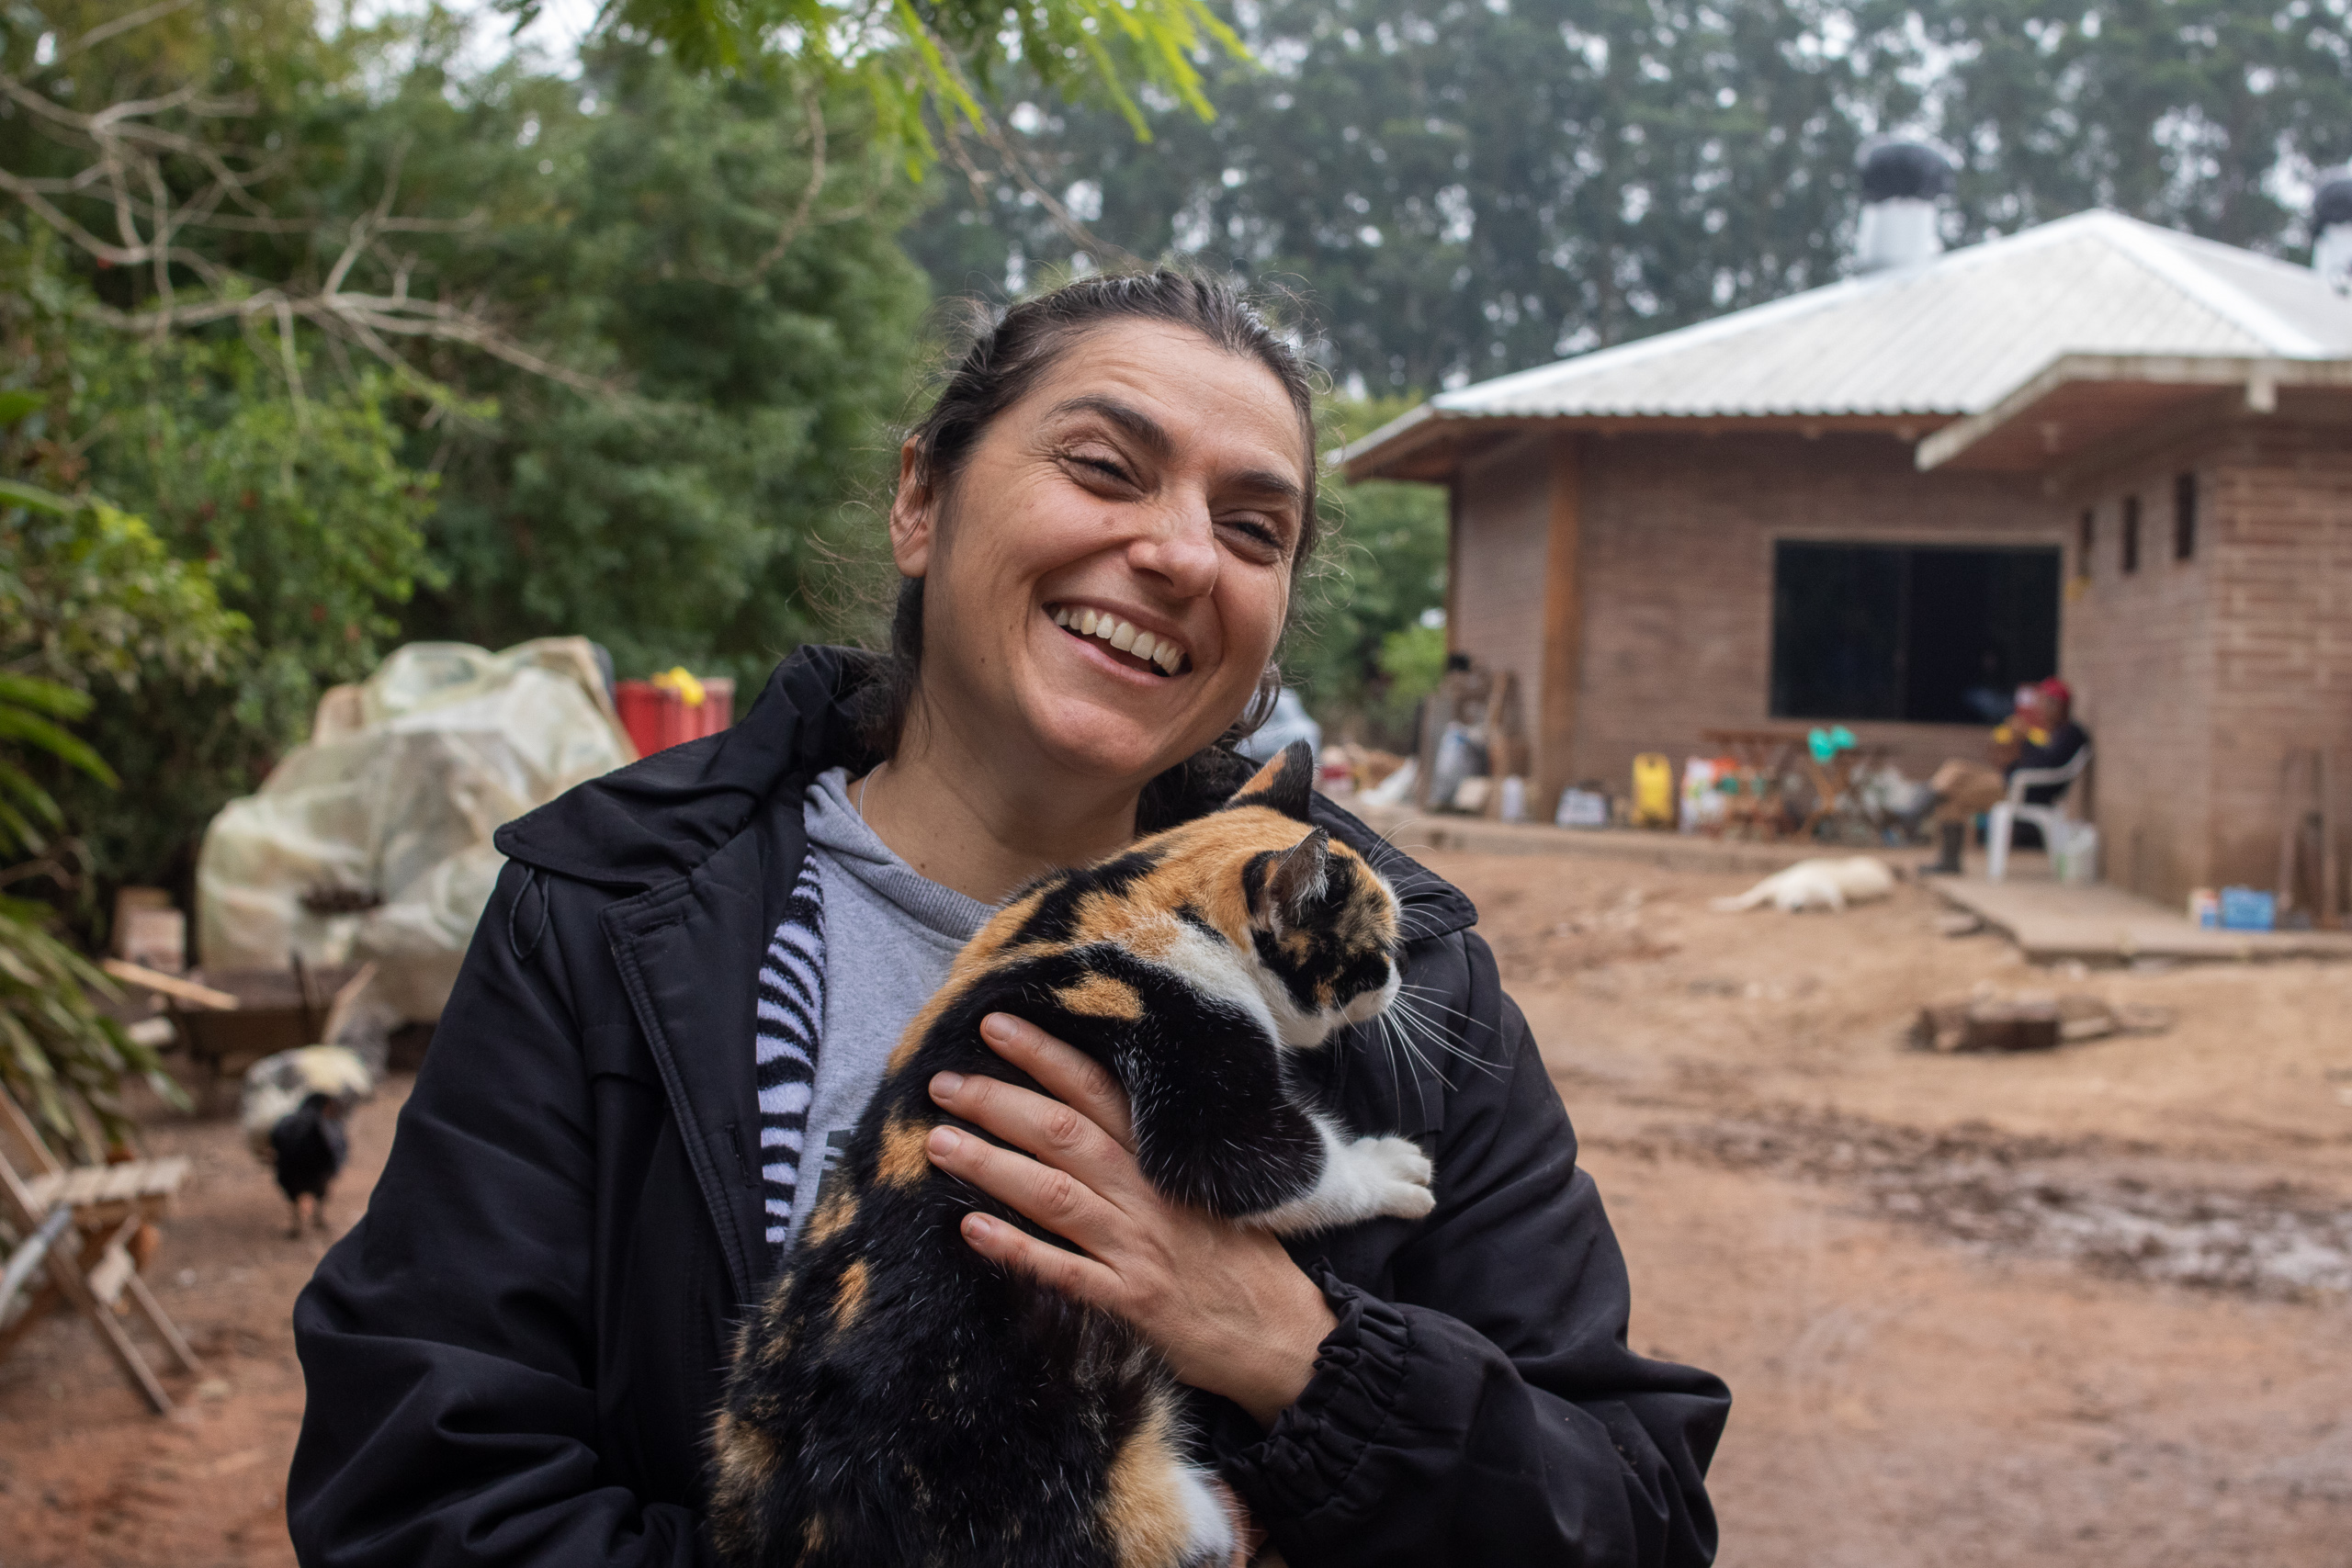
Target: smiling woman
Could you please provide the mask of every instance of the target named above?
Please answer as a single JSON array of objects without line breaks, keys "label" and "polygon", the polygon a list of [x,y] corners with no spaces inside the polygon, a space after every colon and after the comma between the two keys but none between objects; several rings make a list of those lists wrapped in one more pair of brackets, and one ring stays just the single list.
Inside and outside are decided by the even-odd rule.
[{"label": "smiling woman", "polygon": [[[288,1492],[290,1527],[306,1563],[711,1562],[706,1438],[735,1325],[829,1228],[828,1182],[901,1036],[998,904],[1038,875],[1124,852],[1140,834],[1205,818],[1253,771],[1231,748],[1263,715],[1300,566],[1316,544],[1312,405],[1306,368],[1226,283],[1165,270],[1086,280],[1015,306],[975,340],[904,446],[889,536],[903,582],[888,657],[807,648],[784,663],[744,723],[583,786],[500,832],[504,870],[366,1220],[328,1256],[295,1315],[311,1398]],[[1397,898],[1395,1029],[1346,1028],[1285,1070],[1347,1126],[1412,1141],[1434,1167],[1434,1209],[1284,1240],[1166,1198],[1141,1174],[1125,1095],[1092,1060],[1016,1016],[990,1014],[978,1033],[1010,1067],[1002,1077],[939,1074],[926,1090],[950,1122],[989,1135],[899,1138],[886,1156],[902,1177],[930,1165],[1036,1224],[1039,1235],[972,1213],[960,1234],[981,1258],[1127,1323],[1192,1394],[1190,1442],[1250,1542],[1293,1565],[1703,1562],[1715,1541],[1702,1479],[1728,1401],[1717,1379],[1630,1353],[1624,1266],[1548,1076],[1460,894],[1302,787],[1304,823],[1374,867]],[[922,1313],[858,1277],[837,1316]],[[1007,1544],[1001,1562],[1080,1568]]]}]

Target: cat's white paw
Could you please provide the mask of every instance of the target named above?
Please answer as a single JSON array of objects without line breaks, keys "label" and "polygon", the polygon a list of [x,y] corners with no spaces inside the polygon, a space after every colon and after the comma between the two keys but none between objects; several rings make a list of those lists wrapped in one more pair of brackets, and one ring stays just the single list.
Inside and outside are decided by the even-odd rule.
[{"label": "cat's white paw", "polygon": [[1397,1136],[1378,1136],[1357,1139],[1350,1153],[1377,1186],[1373,1212],[1399,1218],[1420,1219],[1435,1207],[1430,1184],[1433,1175],[1433,1165],[1415,1142]]}]

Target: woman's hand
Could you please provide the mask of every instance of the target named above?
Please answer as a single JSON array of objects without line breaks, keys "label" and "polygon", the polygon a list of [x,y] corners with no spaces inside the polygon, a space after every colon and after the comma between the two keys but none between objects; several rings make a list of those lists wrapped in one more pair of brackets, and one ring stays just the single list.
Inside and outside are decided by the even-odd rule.
[{"label": "woman's hand", "polygon": [[984,1020],[981,1032],[994,1051],[1041,1084],[1055,1099],[991,1078],[942,1073],[930,1089],[941,1107],[1012,1145],[1026,1156],[944,1126],[932,1133],[928,1150],[934,1167],[970,1182],[1084,1252],[1069,1253],[982,1213],[966,1216],[962,1235],[981,1256],[1024,1271],[1063,1294],[1130,1321],[1160,1352],[1182,1382],[1230,1399],[1267,1427],[1306,1387],[1319,1344],[1337,1324],[1321,1292],[1272,1236],[1164,1199],[1137,1166],[1126,1097],[1098,1063],[1024,1021],[1000,1013]]}]

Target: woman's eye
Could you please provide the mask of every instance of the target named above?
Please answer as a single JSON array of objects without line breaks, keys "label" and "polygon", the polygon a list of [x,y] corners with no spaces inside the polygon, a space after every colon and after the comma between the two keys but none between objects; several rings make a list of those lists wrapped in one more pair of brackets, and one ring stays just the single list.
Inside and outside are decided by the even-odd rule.
[{"label": "woman's eye", "polygon": [[1267,523],[1254,519],[1227,519],[1221,525],[1229,532],[1239,536],[1253,553],[1271,558],[1279,555],[1283,543],[1274,528]]},{"label": "woman's eye", "polygon": [[1090,476],[1106,479],[1118,484],[1127,484],[1132,482],[1126,470],[1120,463],[1108,458],[1072,454],[1067,460],[1073,466]]}]

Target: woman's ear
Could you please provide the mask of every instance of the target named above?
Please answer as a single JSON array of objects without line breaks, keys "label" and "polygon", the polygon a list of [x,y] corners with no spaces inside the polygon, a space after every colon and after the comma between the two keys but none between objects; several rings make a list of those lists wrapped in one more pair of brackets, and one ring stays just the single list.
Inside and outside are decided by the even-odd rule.
[{"label": "woman's ear", "polygon": [[899,477],[889,515],[889,531],[894,561],[901,576],[917,580],[925,576],[933,543],[936,511],[935,493],[922,472],[917,441],[910,436],[901,444]]}]

